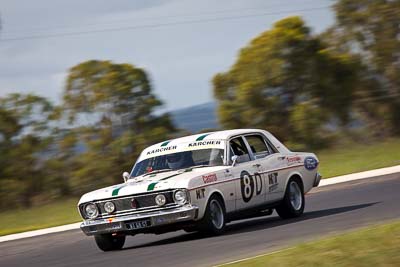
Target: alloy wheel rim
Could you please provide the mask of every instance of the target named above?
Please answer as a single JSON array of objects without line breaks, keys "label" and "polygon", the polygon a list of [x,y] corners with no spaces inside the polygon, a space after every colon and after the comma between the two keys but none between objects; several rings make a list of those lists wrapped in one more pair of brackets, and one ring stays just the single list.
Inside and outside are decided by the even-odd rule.
[{"label": "alloy wheel rim", "polygon": [[224,217],[222,208],[220,204],[217,200],[213,199],[210,203],[211,221],[215,228],[220,229],[223,227],[224,221]]},{"label": "alloy wheel rim", "polygon": [[298,184],[294,181],[291,181],[289,188],[289,194],[291,206],[297,211],[301,209],[302,204],[302,200],[301,191]]}]

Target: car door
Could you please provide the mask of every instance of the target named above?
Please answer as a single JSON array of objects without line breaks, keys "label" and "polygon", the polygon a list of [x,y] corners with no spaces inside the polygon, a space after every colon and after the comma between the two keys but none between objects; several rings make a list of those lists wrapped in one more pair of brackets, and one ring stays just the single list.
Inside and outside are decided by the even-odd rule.
[{"label": "car door", "polygon": [[279,171],[281,161],[276,151],[271,148],[268,144],[268,142],[264,135],[259,133],[252,133],[254,134],[249,134],[244,137],[248,145],[252,155],[254,159],[253,162],[257,166],[259,171],[256,175],[259,176],[263,186],[263,202],[265,203],[270,201],[269,193],[273,193],[277,190]]},{"label": "car door", "polygon": [[259,173],[260,171],[260,165],[254,162],[251,154],[249,151],[248,146],[242,136],[238,136],[231,139],[228,144],[230,153],[229,160],[234,156],[238,156],[235,163],[231,170],[233,177],[239,178],[235,180],[236,196],[236,210],[241,210],[257,206],[263,203],[265,198],[265,193],[262,179]]},{"label": "car door", "polygon": [[283,153],[279,152],[279,150],[273,146],[266,136],[262,135],[269,150],[270,154],[263,163],[263,168],[264,166],[267,181],[266,196],[266,202],[274,202],[282,199],[285,191],[285,184],[287,177],[288,172],[287,167],[288,167],[287,160],[287,155]]}]

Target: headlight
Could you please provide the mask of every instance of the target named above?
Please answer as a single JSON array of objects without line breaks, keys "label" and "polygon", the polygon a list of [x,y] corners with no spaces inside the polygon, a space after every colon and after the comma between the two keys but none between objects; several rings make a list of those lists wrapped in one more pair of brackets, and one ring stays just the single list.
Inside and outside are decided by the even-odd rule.
[{"label": "headlight", "polygon": [[176,203],[181,205],[186,203],[187,201],[187,195],[185,191],[181,190],[176,190],[178,191],[175,191],[174,195],[174,199]]},{"label": "headlight", "polygon": [[165,205],[166,201],[166,197],[162,194],[158,194],[155,198],[155,201],[158,206],[161,206]]},{"label": "headlight", "polygon": [[113,202],[109,201],[108,201],[104,203],[104,209],[107,213],[111,213],[115,211],[115,204]]},{"label": "headlight", "polygon": [[95,204],[91,203],[90,203],[86,205],[84,209],[86,215],[89,219],[93,219],[97,217],[99,213],[98,214],[98,210]]}]

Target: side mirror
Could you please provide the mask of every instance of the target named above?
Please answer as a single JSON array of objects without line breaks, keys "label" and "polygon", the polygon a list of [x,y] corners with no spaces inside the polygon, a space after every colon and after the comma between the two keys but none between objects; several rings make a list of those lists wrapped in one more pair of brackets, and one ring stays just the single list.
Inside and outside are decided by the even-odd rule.
[{"label": "side mirror", "polygon": [[236,164],[239,157],[240,156],[234,155],[231,157],[232,162],[232,166],[233,168]]},{"label": "side mirror", "polygon": [[130,173],[126,172],[125,171],[122,175],[122,176],[124,180],[124,182],[127,182],[128,179],[130,179]]}]

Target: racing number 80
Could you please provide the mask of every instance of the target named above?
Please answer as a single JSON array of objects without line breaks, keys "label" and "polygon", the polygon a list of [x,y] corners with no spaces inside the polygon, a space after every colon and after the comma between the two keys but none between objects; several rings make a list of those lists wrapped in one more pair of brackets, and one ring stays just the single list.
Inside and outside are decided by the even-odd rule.
[{"label": "racing number 80", "polygon": [[254,194],[259,195],[262,191],[262,179],[260,174],[256,173],[252,176],[246,171],[242,171],[241,174],[241,182],[240,180],[241,185],[241,189],[242,197],[244,202],[249,202],[252,198]]}]

